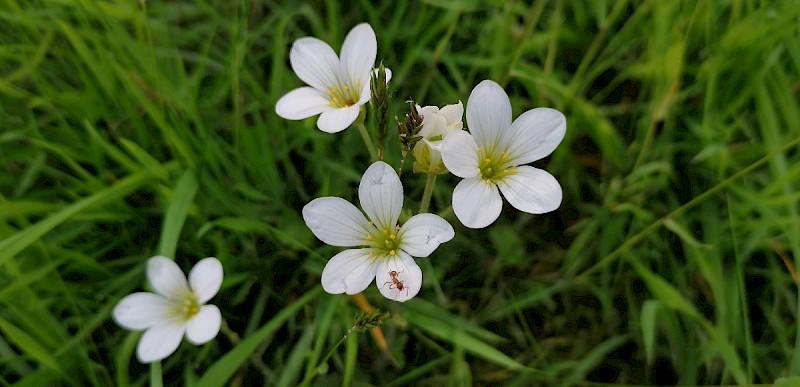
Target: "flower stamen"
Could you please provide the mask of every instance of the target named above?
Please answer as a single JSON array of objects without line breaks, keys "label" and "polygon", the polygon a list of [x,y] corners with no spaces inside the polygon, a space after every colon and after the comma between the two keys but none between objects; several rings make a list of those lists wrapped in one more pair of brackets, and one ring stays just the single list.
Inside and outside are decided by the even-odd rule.
[{"label": "flower stamen", "polygon": [[[507,162],[509,158],[507,152],[503,152],[497,157],[484,157],[482,162],[479,164],[480,176],[487,184],[502,184],[502,180],[507,176],[516,174],[516,165],[508,166]],[[479,148],[479,152],[483,154],[483,148]]]},{"label": "flower stamen", "polygon": [[326,90],[326,94],[330,97],[330,106],[336,108],[343,108],[353,106],[359,101],[360,97],[355,91],[361,89],[356,86],[352,88],[348,85],[344,85],[340,87],[332,87]]}]

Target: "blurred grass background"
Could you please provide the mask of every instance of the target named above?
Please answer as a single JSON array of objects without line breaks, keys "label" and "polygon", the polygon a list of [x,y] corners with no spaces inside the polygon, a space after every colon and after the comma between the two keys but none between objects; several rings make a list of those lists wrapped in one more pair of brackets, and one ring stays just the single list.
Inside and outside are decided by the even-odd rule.
[{"label": "blurred grass background", "polygon": [[[324,353],[347,332],[358,309],[346,296],[322,294],[318,286],[322,266],[337,250],[314,239],[298,212],[313,197],[332,195],[354,200],[357,182],[370,161],[356,129],[329,136],[316,129],[314,119],[286,122],[273,113],[276,99],[301,84],[288,65],[290,42],[308,34],[327,41],[338,51],[346,31],[359,22],[368,21],[378,34],[378,58],[394,71],[392,115],[402,116],[409,96],[425,106],[465,102],[473,86],[484,79],[496,80],[510,95],[515,115],[543,105],[559,109],[569,118],[566,139],[551,157],[536,163],[559,178],[565,198],[559,211],[535,217],[506,207],[498,222],[483,231],[463,228],[448,208],[456,177],[439,178],[431,207],[456,226],[456,238],[422,261],[426,284],[416,299],[402,305],[382,298],[373,285],[365,294],[372,304],[393,314],[382,328],[398,366],[393,366],[368,334],[353,335],[334,353],[326,373],[313,380],[318,385],[562,385],[588,382],[643,384],[720,384],[771,383],[778,377],[800,374],[797,267],[800,256],[800,152],[800,3],[796,1],[489,1],[304,2],[248,0],[177,1],[0,0],[0,383],[26,385],[143,385],[150,372],[133,357],[138,335],[116,327],[109,314],[119,298],[143,288],[145,259],[169,252],[186,271],[201,257],[217,256],[227,272],[221,292],[211,301],[221,308],[227,327],[212,343],[199,347],[185,343],[161,365],[167,385],[295,385],[314,369]],[[407,209],[417,208],[425,177],[403,174]],[[397,167],[397,151],[387,157]]]}]

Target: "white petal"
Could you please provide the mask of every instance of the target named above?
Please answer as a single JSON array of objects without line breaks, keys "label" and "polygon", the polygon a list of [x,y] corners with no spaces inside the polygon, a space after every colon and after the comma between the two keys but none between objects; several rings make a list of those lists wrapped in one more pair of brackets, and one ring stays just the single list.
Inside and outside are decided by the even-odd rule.
[{"label": "white petal", "polygon": [[412,298],[419,293],[422,283],[422,274],[421,270],[413,258],[401,250],[396,256],[388,258],[382,261],[378,268],[376,278],[376,283],[382,295],[389,299],[400,302],[404,302]]},{"label": "white petal", "polygon": [[423,138],[418,144],[425,144],[422,146],[428,146],[430,153],[430,158],[429,165],[439,165],[442,160],[441,152],[443,141],[444,140],[430,141]]},{"label": "white petal", "polygon": [[381,229],[393,229],[397,224],[402,207],[403,201],[403,189],[399,177],[393,168],[384,162],[380,161],[374,163],[367,169],[362,177],[359,187],[359,197],[362,208],[372,222]]},{"label": "white petal", "polygon": [[185,324],[171,322],[153,326],[144,332],[137,346],[137,357],[141,363],[148,363],[166,358],[176,350],[180,343],[186,328]]},{"label": "white petal", "polygon": [[473,228],[482,228],[487,226],[494,222],[499,216],[502,209],[502,200],[496,185],[492,183],[488,183],[478,177],[462,180],[454,189],[452,202],[454,211],[457,217],[466,227]]},{"label": "white petal", "polygon": [[369,84],[371,72],[374,65],[377,51],[377,43],[375,33],[369,24],[365,23],[361,23],[356,26],[349,32],[344,41],[341,51],[341,65],[343,80],[352,87],[363,87],[364,83]]},{"label": "white petal", "polygon": [[339,59],[331,47],[326,43],[318,39],[311,37],[305,37],[297,40],[293,45],[290,52],[290,60],[292,68],[299,78],[309,85],[318,90],[324,92],[330,88],[335,87],[339,85],[339,74],[340,63]]},{"label": "white petal", "polygon": [[185,275],[174,261],[162,256],[156,256],[149,259],[147,263],[147,277],[154,289],[162,295],[168,298],[181,298],[190,292]]},{"label": "white petal", "polygon": [[137,292],[124,297],[113,309],[113,317],[117,324],[129,330],[142,330],[162,322],[165,318],[165,313],[168,309],[169,305],[164,297],[152,293],[144,292]]},{"label": "white petal", "polygon": [[339,197],[321,197],[313,200],[303,207],[302,213],[305,223],[316,237],[325,243],[333,246],[350,247],[363,245],[371,227],[365,217],[354,205]]},{"label": "white petal", "polygon": [[564,137],[566,129],[566,118],[560,111],[548,108],[536,108],[528,111],[518,117],[504,134],[501,147],[508,152],[509,162],[513,165],[522,165],[538,160],[550,154],[560,143]]},{"label": "white petal", "polygon": [[310,87],[301,87],[290,92],[280,98],[275,106],[275,110],[278,115],[284,119],[297,120],[304,119],[321,113],[325,111],[334,109],[330,106],[330,102],[326,94]]},{"label": "white petal", "polygon": [[503,89],[495,82],[488,80],[484,80],[473,89],[469,98],[467,106],[467,124],[471,134],[475,136],[475,140],[479,146],[488,148],[487,152],[492,152],[494,146],[498,145],[501,134],[510,127],[512,114],[509,98]]},{"label": "white petal", "polygon": [[334,294],[346,293],[352,295],[363,291],[375,277],[378,263],[378,260],[369,254],[376,250],[372,248],[363,248],[361,249],[352,249],[341,252],[330,259],[324,269],[321,278],[321,282],[324,290],[329,293]]},{"label": "white petal", "polygon": [[444,117],[449,127],[455,124],[462,124],[462,125],[458,125],[457,129],[461,129],[464,125],[462,123],[464,111],[463,105],[460,100],[457,104],[447,105],[442,108],[440,112]]},{"label": "white petal", "polygon": [[424,138],[420,141],[428,145],[429,148],[437,152],[441,152],[442,146],[444,142],[445,141],[441,140],[431,141]]},{"label": "white petal", "polygon": [[360,105],[356,104],[345,108],[336,108],[322,112],[317,122],[317,127],[324,132],[331,133],[337,133],[349,127],[355,121],[359,114],[360,110]]},{"label": "white petal", "polygon": [[455,175],[464,178],[470,178],[480,175],[479,164],[479,156],[478,147],[473,136],[464,131],[458,131],[448,134],[443,141],[441,148],[442,160],[449,171]]},{"label": "white petal", "polygon": [[451,240],[455,235],[453,227],[444,219],[436,215],[427,213],[414,215],[406,222],[398,233],[398,237],[401,242],[399,247],[413,257],[428,257],[440,244]]},{"label": "white petal", "polygon": [[199,304],[203,304],[215,296],[220,288],[223,278],[223,268],[219,260],[213,257],[209,257],[201,260],[191,269],[189,276],[189,284],[195,295]]},{"label": "white petal", "polygon": [[221,323],[221,314],[218,308],[213,305],[204,305],[192,319],[188,321],[186,333],[187,339],[192,343],[198,345],[206,343],[215,337],[219,331]]},{"label": "white petal", "polygon": [[516,169],[516,174],[506,176],[500,184],[500,189],[507,200],[511,205],[521,211],[536,214],[546,213],[554,210],[558,208],[562,199],[562,191],[558,182],[552,175],[545,171],[540,169],[528,166],[521,166]]},{"label": "white petal", "polygon": [[423,119],[423,123],[422,128],[418,134],[424,138],[428,138],[436,136],[443,136],[447,127],[447,123],[444,116],[440,114],[438,108],[434,111],[426,107],[419,111],[419,113]]},{"label": "white petal", "polygon": [[424,117],[427,114],[438,114],[440,109],[436,106],[431,105],[422,107],[418,104],[416,104],[415,103],[418,114]]}]

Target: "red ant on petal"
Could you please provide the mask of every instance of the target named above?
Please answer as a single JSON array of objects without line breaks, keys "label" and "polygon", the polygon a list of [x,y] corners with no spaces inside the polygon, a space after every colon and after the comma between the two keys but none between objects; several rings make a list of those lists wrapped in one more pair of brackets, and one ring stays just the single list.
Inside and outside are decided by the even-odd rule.
[{"label": "red ant on petal", "polygon": [[408,288],[405,286],[404,281],[399,279],[398,277],[401,272],[399,272],[394,270],[388,271],[391,281],[386,281],[381,288],[387,284],[389,284],[389,289],[396,289],[399,291],[405,290],[408,295]]}]

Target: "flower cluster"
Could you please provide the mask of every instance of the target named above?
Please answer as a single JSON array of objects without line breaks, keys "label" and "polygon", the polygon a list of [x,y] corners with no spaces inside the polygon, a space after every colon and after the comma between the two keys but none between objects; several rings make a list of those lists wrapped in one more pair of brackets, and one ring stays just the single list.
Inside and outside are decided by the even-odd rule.
[{"label": "flower cluster", "polygon": [[[505,91],[493,81],[485,80],[474,88],[467,101],[466,116],[470,131],[465,131],[463,121],[464,108],[461,102],[443,107],[416,105],[412,100],[410,111],[398,126],[403,160],[410,152],[414,157],[413,172],[435,175],[449,172],[464,179],[453,190],[452,208],[459,221],[468,228],[483,228],[493,223],[499,216],[502,209],[501,193],[512,206],[521,211],[536,214],[546,213],[558,209],[562,198],[561,187],[555,178],[544,170],[526,165],[549,155],[563,139],[566,129],[566,118],[555,109],[540,108],[527,111],[512,122],[511,104]],[[314,199],[303,208],[304,221],[318,239],[333,246],[358,248],[345,250],[334,256],[324,268],[321,279],[324,289],[330,293],[354,294],[363,291],[374,278],[380,292],[389,299],[404,301],[413,297],[421,290],[422,272],[412,257],[427,257],[441,244],[454,238],[454,231],[448,222],[436,215],[423,213],[412,216],[403,226],[397,225],[404,201],[399,175],[387,164],[378,160],[366,170],[359,186],[359,198],[366,217],[354,206],[341,198],[329,197]],[[277,114],[288,119],[301,119],[320,114],[317,125],[323,131],[332,133],[343,130],[354,123],[373,93],[380,101],[379,105],[385,107],[388,92],[375,86],[386,83],[372,78],[377,50],[375,34],[369,24],[361,23],[348,33],[338,58],[330,46],[315,38],[303,37],[293,44],[290,57],[292,67],[299,78],[311,86],[298,88],[281,98],[276,107]],[[373,145],[365,138],[370,149]]]},{"label": "flower cluster", "polygon": [[[374,159],[361,178],[357,193],[361,209],[339,197],[317,197],[302,208],[302,216],[307,226],[319,240],[333,246],[347,248],[332,257],[323,269],[321,281],[324,290],[333,294],[356,294],[362,292],[374,281],[379,292],[388,299],[404,302],[416,296],[422,288],[423,274],[415,259],[429,257],[440,245],[453,239],[456,233],[450,223],[438,215],[426,213],[436,175],[449,172],[463,179],[455,187],[452,196],[452,209],[457,219],[468,228],[483,228],[493,223],[502,211],[502,196],[514,207],[523,212],[539,214],[555,210],[561,204],[562,192],[558,181],[546,171],[527,165],[551,154],[565,136],[566,120],[562,113],[548,108],[531,109],[513,120],[509,97],[498,84],[489,80],[482,81],[471,92],[466,107],[468,130],[464,130],[464,105],[460,102],[442,107],[417,105],[413,100],[409,102],[409,112],[398,125],[403,163],[409,154],[414,156],[413,172],[428,174],[420,212],[403,218],[404,191],[398,172],[383,160],[389,102],[388,84],[392,73],[382,65],[376,70],[377,43],[374,30],[363,22],[347,33],[339,57],[328,44],[311,36],[294,41],[290,54],[291,68],[306,85],[284,95],[275,106],[276,113],[285,119],[298,120],[318,115],[317,127],[324,132],[337,133],[356,123]],[[147,260],[147,277],[155,292],[137,292],[124,297],[113,310],[113,317],[121,327],[143,332],[137,347],[137,357],[142,364],[164,359],[177,349],[184,336],[193,344],[205,344],[218,334],[222,321],[220,310],[215,305],[205,305],[220,290],[223,274],[222,264],[213,256],[200,260],[186,277],[174,261],[161,255]],[[375,151],[364,123],[365,104],[371,100],[380,153]],[[387,313],[364,314],[353,328],[361,330],[376,326],[388,317]]]}]

